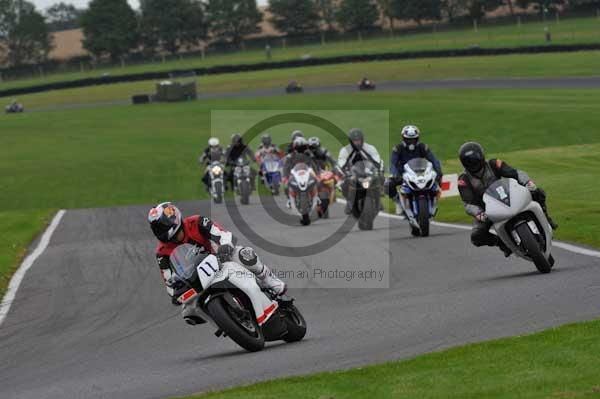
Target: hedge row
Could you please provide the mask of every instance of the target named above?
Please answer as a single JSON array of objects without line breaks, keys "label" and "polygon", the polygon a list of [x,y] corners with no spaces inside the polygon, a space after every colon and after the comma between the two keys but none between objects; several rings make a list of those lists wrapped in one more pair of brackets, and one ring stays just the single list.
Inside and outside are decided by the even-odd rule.
[{"label": "hedge row", "polygon": [[361,55],[352,55],[292,60],[272,62],[265,62],[250,64],[224,65],[184,70],[176,70],[160,72],[152,72],[113,76],[106,76],[45,84],[4,90],[0,91],[0,97],[13,96],[73,88],[80,88],[98,85],[151,80],[161,80],[168,79],[172,76],[195,74],[196,75],[207,75],[289,68],[359,62],[432,58],[505,55],[512,54],[532,54],[600,50],[600,43],[596,44],[562,45],[551,45],[508,48],[482,48],[476,47],[464,49],[415,51],[411,52],[398,52]]}]

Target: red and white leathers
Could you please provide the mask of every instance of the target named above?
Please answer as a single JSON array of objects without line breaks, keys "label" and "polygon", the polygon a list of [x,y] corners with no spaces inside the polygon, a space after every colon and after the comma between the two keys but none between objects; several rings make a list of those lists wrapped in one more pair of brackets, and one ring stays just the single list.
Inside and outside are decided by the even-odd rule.
[{"label": "red and white leathers", "polygon": [[[183,219],[182,228],[185,236],[181,242],[159,242],[156,249],[156,255],[161,274],[165,284],[172,277],[173,273],[169,257],[176,247],[184,243],[189,243],[198,246],[208,253],[216,254],[219,247],[225,245],[230,245],[234,248],[231,260],[243,266],[256,275],[260,286],[271,290],[278,294],[283,294],[286,289],[285,283],[273,275],[270,269],[265,265],[261,261],[252,247],[235,246],[235,240],[231,232],[227,231],[220,225],[209,218],[197,215],[194,215]],[[168,294],[173,297],[173,289],[166,286]]]}]

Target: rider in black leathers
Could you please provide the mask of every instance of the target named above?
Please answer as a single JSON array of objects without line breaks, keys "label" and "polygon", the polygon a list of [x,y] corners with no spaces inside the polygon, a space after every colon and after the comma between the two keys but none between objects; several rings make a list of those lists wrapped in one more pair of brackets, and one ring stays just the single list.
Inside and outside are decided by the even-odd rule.
[{"label": "rider in black leathers", "polygon": [[[233,188],[233,172],[238,159],[241,158],[249,162],[255,162],[254,153],[249,146],[244,143],[240,134],[233,134],[231,144],[227,148],[225,154],[225,163],[228,168],[227,175],[227,180]],[[255,183],[256,171],[251,168],[251,175],[252,189],[255,190]]]},{"label": "rider in black leathers", "polygon": [[483,148],[477,142],[469,142],[462,145],[459,151],[460,160],[465,169],[458,179],[458,188],[463,201],[466,213],[474,217],[471,239],[474,246],[499,246],[507,257],[512,253],[497,236],[489,232],[493,223],[489,221],[485,212],[485,205],[483,201],[483,196],[488,187],[493,183],[503,177],[516,179],[519,183],[530,190],[533,200],[539,203],[547,217],[549,222],[553,229],[559,228],[548,214],[546,203],[546,193],[533,182],[525,172],[511,167],[505,162],[499,159],[485,160]]}]

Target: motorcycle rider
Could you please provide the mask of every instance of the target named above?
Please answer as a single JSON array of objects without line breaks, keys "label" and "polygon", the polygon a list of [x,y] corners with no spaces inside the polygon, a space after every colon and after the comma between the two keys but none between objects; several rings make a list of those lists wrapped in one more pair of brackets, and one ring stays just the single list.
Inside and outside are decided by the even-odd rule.
[{"label": "motorcycle rider", "polygon": [[[365,142],[364,138],[364,134],[362,130],[358,128],[352,128],[348,134],[349,144],[340,150],[337,164],[343,173],[348,174],[355,163],[362,161],[371,161],[378,169],[382,178],[383,178],[384,163],[375,147]],[[349,186],[348,179],[344,179],[342,186],[342,193],[346,200],[345,213],[349,215],[352,211],[353,205],[349,197]]]},{"label": "motorcycle rider", "polygon": [[288,198],[286,207],[291,208],[291,203],[289,199],[289,189],[288,184],[291,171],[297,163],[304,163],[313,169],[313,170],[317,176],[320,171],[319,166],[315,160],[314,155],[309,148],[308,141],[301,135],[297,135],[292,144],[292,152],[287,155],[284,160],[284,164],[282,182],[284,185],[284,191],[287,198]]},{"label": "motorcycle rider", "polygon": [[[174,305],[179,305],[178,298],[182,284],[175,277],[169,257],[174,250],[181,244],[188,243],[200,247],[203,252],[216,255],[221,262],[231,260],[243,266],[255,275],[260,287],[271,291],[278,295],[283,295],[287,288],[285,283],[275,276],[267,266],[263,264],[252,247],[236,245],[236,238],[219,224],[207,217],[195,215],[184,218],[179,209],[170,202],[164,202],[150,209],[148,216],[148,221],[153,233],[159,242],[156,248],[156,256],[159,268],[168,293]],[[193,309],[183,308],[183,319],[190,324],[195,324],[199,321],[194,320]]]},{"label": "motorcycle rider", "polygon": [[[254,153],[249,146],[244,143],[240,134],[232,134],[231,144],[227,148],[225,154],[225,162],[229,169],[227,173],[227,179],[233,188],[233,172],[238,159],[241,158],[247,161],[255,162]],[[252,190],[255,190],[255,181],[256,171],[251,168],[251,178]]]},{"label": "motorcycle rider", "polygon": [[459,158],[465,170],[459,177],[458,182],[459,193],[463,201],[466,213],[474,218],[471,239],[474,246],[498,246],[508,258],[512,251],[495,235],[489,232],[493,224],[487,217],[483,200],[483,196],[487,188],[493,183],[503,177],[516,179],[522,185],[529,189],[533,200],[539,203],[547,217],[552,229],[558,228],[557,224],[549,217],[546,204],[546,193],[533,182],[525,172],[511,167],[505,162],[499,159],[493,159],[486,161],[482,146],[476,142],[467,142],[462,145],[459,151]]},{"label": "motorcycle rider", "polygon": [[[407,204],[409,188],[405,186],[403,181],[404,165],[411,160],[417,158],[424,158],[433,164],[433,167],[437,174],[437,184],[438,195],[441,195],[441,183],[443,175],[440,162],[431,151],[428,145],[420,141],[420,132],[417,126],[409,125],[403,128],[401,133],[402,137],[402,142],[396,145],[393,150],[391,155],[390,168],[391,175],[386,181],[384,185],[385,190],[388,195],[396,203],[396,215],[405,215],[404,209],[411,209]],[[397,188],[400,184],[402,186],[399,194]],[[400,201],[404,201],[404,207],[401,205]]]},{"label": "motorcycle rider", "polygon": [[287,146],[286,150],[286,154],[291,154],[294,150],[294,140],[299,137],[304,137],[304,135],[302,131],[298,130],[294,130],[292,133],[290,142]]},{"label": "motorcycle rider", "polygon": [[310,137],[308,140],[309,149],[313,156],[320,169],[325,169],[329,166],[331,171],[338,171],[337,161],[333,158],[330,151],[326,148],[321,146],[320,139],[317,137]]},{"label": "motorcycle rider", "polygon": [[272,143],[272,139],[270,134],[266,133],[261,136],[261,143],[257,149],[255,154],[255,158],[256,162],[260,165],[265,154],[272,153],[277,154],[280,158],[284,157],[282,152],[277,145]]},{"label": "motorcycle rider", "polygon": [[[220,143],[219,139],[215,137],[211,137],[208,141],[208,147],[204,149],[203,153],[201,155],[198,160],[199,164],[209,165],[215,161],[222,162],[224,154],[224,150]],[[206,190],[209,191],[210,185],[210,176],[207,168],[202,178],[202,180],[205,185]]]}]

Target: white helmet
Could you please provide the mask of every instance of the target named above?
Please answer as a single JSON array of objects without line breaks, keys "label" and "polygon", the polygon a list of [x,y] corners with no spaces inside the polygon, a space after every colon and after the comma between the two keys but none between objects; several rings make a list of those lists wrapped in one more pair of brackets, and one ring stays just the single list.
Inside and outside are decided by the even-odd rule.
[{"label": "white helmet", "polygon": [[416,147],[419,140],[420,132],[416,126],[412,125],[407,125],[402,129],[403,145],[408,148],[409,151],[415,151]]},{"label": "white helmet", "polygon": [[209,146],[211,147],[215,147],[219,146],[220,142],[218,138],[214,137],[211,137],[208,141]]}]

